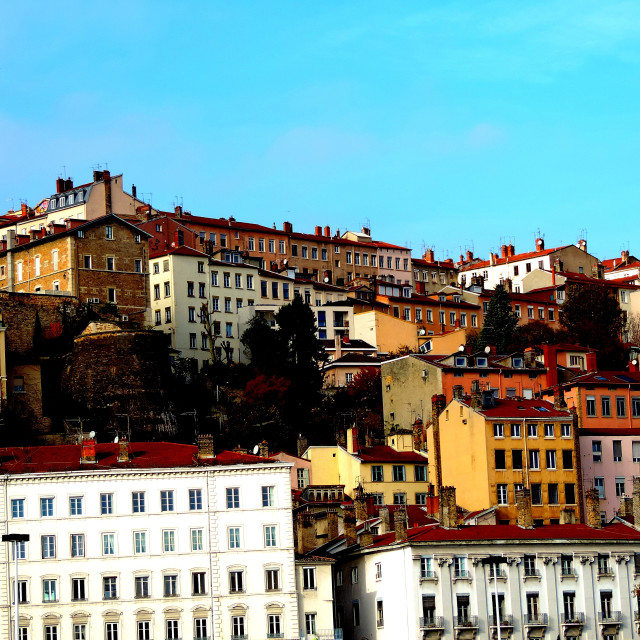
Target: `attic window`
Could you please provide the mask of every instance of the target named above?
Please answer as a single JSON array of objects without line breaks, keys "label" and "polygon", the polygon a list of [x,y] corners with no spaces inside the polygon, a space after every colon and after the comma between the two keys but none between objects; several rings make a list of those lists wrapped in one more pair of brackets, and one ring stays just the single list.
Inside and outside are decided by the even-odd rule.
[{"label": "attic window", "polygon": [[51,199],[50,202],[50,209],[55,209],[56,205],[56,201],[55,199]]},{"label": "attic window", "polygon": [[460,296],[458,295],[454,295],[453,298],[453,302],[459,303],[460,301]]},{"label": "attic window", "polygon": [[466,357],[460,356],[455,356],[455,360],[454,360],[456,368],[457,367],[465,367],[467,362]]},{"label": "attic window", "polygon": [[446,302],[446,295],[439,295],[438,298],[440,302]]},{"label": "attic window", "polygon": [[549,412],[549,409],[545,407],[540,406],[536,406],[535,409],[542,412]]},{"label": "attic window", "polygon": [[476,363],[477,367],[487,367],[488,361],[486,357],[477,357],[476,359]]},{"label": "attic window", "polygon": [[522,368],[523,366],[523,358],[515,357],[512,360],[512,364],[514,368]]}]

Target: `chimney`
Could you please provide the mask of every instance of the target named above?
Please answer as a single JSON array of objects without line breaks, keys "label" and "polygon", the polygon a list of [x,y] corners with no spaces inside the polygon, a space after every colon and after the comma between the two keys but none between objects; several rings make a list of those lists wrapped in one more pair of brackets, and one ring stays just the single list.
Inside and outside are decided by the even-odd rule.
[{"label": "chimney", "polygon": [[507,258],[508,256],[508,248],[506,244],[502,244],[504,245],[501,245],[501,257],[503,258]]},{"label": "chimney", "polygon": [[358,433],[356,427],[350,427],[347,431],[347,450],[349,453],[353,453],[357,454],[359,450],[358,439]]},{"label": "chimney", "polygon": [[547,370],[546,383],[548,387],[555,387],[558,382],[557,353],[557,346],[546,344],[542,346],[543,351],[544,363]]},{"label": "chimney", "polygon": [[94,437],[85,437],[83,434],[81,444],[81,464],[93,464],[97,462],[96,455],[96,441]]},{"label": "chimney", "polygon": [[103,171],[103,175],[105,194],[105,214],[112,214],[112,188],[110,174],[108,170]]},{"label": "chimney", "polygon": [[128,441],[124,438],[119,440],[118,446],[119,444],[118,457],[118,462],[129,462],[130,457],[129,456],[129,445]]},{"label": "chimney", "polygon": [[461,399],[464,395],[464,389],[462,385],[454,385],[453,388],[453,398],[456,399]]},{"label": "chimney", "polygon": [[394,512],[394,520],[395,542],[398,543],[402,543],[407,541],[407,512],[405,508],[401,507]]},{"label": "chimney", "polygon": [[259,443],[259,456],[264,458],[268,458],[269,456],[269,446],[267,441],[263,439],[263,441]]},{"label": "chimney", "polygon": [[307,450],[308,446],[307,438],[300,433],[297,438],[297,453],[298,457],[302,457],[303,453]]},{"label": "chimney", "polygon": [[544,240],[541,238],[537,238],[536,241],[536,251],[539,252],[544,250]]},{"label": "chimney", "polygon": [[504,289],[509,293],[512,293],[513,287],[511,278],[506,278],[503,282]]},{"label": "chimney", "polygon": [[597,372],[597,353],[593,351],[587,353],[585,359],[587,372]]},{"label": "chimney", "polygon": [[135,184],[132,184],[131,190],[132,194],[132,196],[135,200],[137,197],[137,188]]},{"label": "chimney", "polygon": [[297,552],[300,554],[304,554],[316,547],[316,541],[315,522],[312,512],[304,511],[298,514],[297,523]]},{"label": "chimney", "polygon": [[437,394],[432,396],[432,418],[433,440],[433,455],[435,459],[435,482],[436,486],[440,486],[442,477],[441,468],[440,430],[440,417],[446,406],[446,397],[442,394]]},{"label": "chimney", "polygon": [[456,490],[454,486],[444,486],[440,487],[439,496],[439,514],[438,518],[442,527],[449,529],[458,528],[458,518],[456,494]]},{"label": "chimney", "polygon": [[21,203],[21,212],[23,216],[26,216],[28,213],[28,207],[26,203]]},{"label": "chimney", "polygon": [[640,476],[634,476],[633,479],[632,506],[633,511],[634,525],[638,528],[640,528]]},{"label": "chimney", "polygon": [[587,241],[584,239],[580,239],[578,242],[578,247],[581,251],[586,252],[587,252]]},{"label": "chimney", "polygon": [[324,229],[324,236],[327,237],[331,237],[331,233],[330,226],[325,226]]},{"label": "chimney", "polygon": [[423,422],[420,418],[416,418],[413,425],[413,448],[418,451],[422,450],[424,442],[424,433]]},{"label": "chimney", "polygon": [[381,533],[388,533],[391,531],[390,520],[390,513],[388,507],[384,506],[379,508],[378,515],[380,519],[380,523]]},{"label": "chimney", "polygon": [[532,509],[530,489],[524,488],[515,492],[516,493],[517,525],[522,528],[529,529],[533,528]]},{"label": "chimney", "polygon": [[366,504],[366,495],[361,484],[356,489],[356,494],[354,502],[356,521],[364,521],[368,519]]},{"label": "chimney", "polygon": [[95,170],[94,169],[93,176],[93,182],[95,183],[103,180],[103,171]]},{"label": "chimney", "polygon": [[530,368],[534,367],[536,362],[535,357],[536,357],[535,350],[531,347],[527,347],[524,351],[524,364],[526,368]]},{"label": "chimney", "polygon": [[374,540],[374,535],[371,531],[369,524],[370,523],[366,523],[363,529],[360,534],[359,544],[361,548],[362,547],[370,546]]},{"label": "chimney", "polygon": [[473,252],[469,250],[467,250],[466,253],[466,261],[469,262],[473,260],[474,259]]},{"label": "chimney", "polygon": [[483,405],[483,394],[480,388],[480,383],[478,379],[472,380],[471,387],[471,395],[470,408],[476,410],[481,409]]},{"label": "chimney", "polygon": [[334,337],[335,349],[334,360],[338,360],[342,355],[342,343],[341,338],[339,333],[336,333]]},{"label": "chimney", "polygon": [[73,189],[73,180],[70,176],[69,178],[65,180],[65,185],[64,183],[65,189],[65,191],[68,191]]},{"label": "chimney", "polygon": [[621,254],[622,260],[622,262],[627,263],[628,263],[629,259],[629,251],[627,250],[622,250]]},{"label": "chimney", "polygon": [[289,222],[284,222],[283,225],[283,229],[285,233],[292,233],[293,229],[292,224]]},{"label": "chimney", "polygon": [[339,533],[339,522],[337,509],[331,508],[327,510],[327,534],[328,542],[338,537]]},{"label": "chimney", "polygon": [[554,401],[553,405],[555,410],[562,410],[568,408],[564,396],[564,391],[561,385],[554,385]]},{"label": "chimney", "polygon": [[183,213],[183,207],[179,205],[178,205],[174,207],[174,212],[177,217],[182,217]]},{"label": "chimney", "polygon": [[432,249],[428,249],[424,252],[423,257],[424,261],[432,262],[432,264],[435,260],[434,250]]},{"label": "chimney", "polygon": [[515,247],[513,244],[509,244],[507,248],[508,257],[512,257],[515,256]]},{"label": "chimney", "polygon": [[560,512],[560,516],[559,520],[561,525],[566,524],[575,524],[576,520],[575,514],[575,510],[571,508],[565,507]]},{"label": "chimney", "polygon": [[315,226],[315,235],[317,236],[321,236],[322,234],[322,230],[321,226]]},{"label": "chimney", "polygon": [[620,499],[620,505],[618,511],[618,516],[623,518],[627,518],[633,516],[633,498],[628,496],[622,496]]},{"label": "chimney", "polygon": [[347,548],[357,543],[356,523],[356,519],[354,507],[351,505],[345,505],[343,508],[343,520],[344,532]]},{"label": "chimney", "polygon": [[210,434],[202,434],[197,436],[198,454],[198,461],[207,460],[211,460],[215,458],[213,442],[213,436]]},{"label": "chimney", "polygon": [[64,192],[65,188],[65,180],[62,178],[58,178],[56,181],[56,193],[59,194]]},{"label": "chimney", "polygon": [[600,511],[600,503],[599,490],[593,488],[585,491],[586,511],[586,524],[590,527],[596,529],[600,529],[602,526]]}]

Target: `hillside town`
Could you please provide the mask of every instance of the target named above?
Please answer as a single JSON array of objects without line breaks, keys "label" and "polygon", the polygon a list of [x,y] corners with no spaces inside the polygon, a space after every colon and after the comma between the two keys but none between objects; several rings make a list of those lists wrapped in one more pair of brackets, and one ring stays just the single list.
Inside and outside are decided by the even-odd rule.
[{"label": "hillside town", "polygon": [[640,627],[640,260],[624,249],[618,256],[591,255],[585,238],[560,247],[542,234],[526,248],[496,238],[500,252],[436,260],[436,248],[427,246],[420,255],[375,235],[375,228],[333,229],[322,223],[298,230],[287,220],[267,226],[175,208],[158,210],[119,174],[97,169],[89,182],[44,178],[41,199],[0,216],[0,510],[4,543],[0,548],[0,638],[23,640],[255,640],[267,638],[330,640],[623,639],[638,638]]}]

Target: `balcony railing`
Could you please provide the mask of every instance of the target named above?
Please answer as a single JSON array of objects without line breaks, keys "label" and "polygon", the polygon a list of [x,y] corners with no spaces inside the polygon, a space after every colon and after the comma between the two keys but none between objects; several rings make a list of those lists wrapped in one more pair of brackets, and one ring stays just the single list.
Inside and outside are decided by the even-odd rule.
[{"label": "balcony railing", "polygon": [[[509,614],[500,615],[500,627],[513,627],[513,616]],[[496,618],[493,614],[490,617],[490,626],[496,627]]]},{"label": "balcony railing", "polygon": [[471,579],[471,575],[469,571],[464,569],[458,569],[454,571],[454,577],[453,575],[454,580],[459,579]]},{"label": "balcony railing", "polygon": [[435,580],[437,579],[436,572],[432,570],[427,570],[429,571],[422,571],[420,575],[420,580],[423,581],[431,580]]},{"label": "balcony railing", "polygon": [[575,612],[571,613],[561,613],[561,623],[564,624],[573,624],[571,625],[583,624],[585,618],[584,613],[580,612]]},{"label": "balcony railing", "polygon": [[268,633],[267,635],[267,639],[283,639],[284,637],[284,633]]},{"label": "balcony railing", "polygon": [[465,616],[454,616],[454,627],[461,628],[459,627],[474,628],[478,627],[478,616],[472,615]]},{"label": "balcony railing", "polygon": [[548,615],[545,613],[537,613],[535,614],[525,614],[524,619],[525,625],[534,626],[548,626]]},{"label": "balcony railing", "polygon": [[444,628],[444,620],[443,616],[430,616],[426,617],[420,617],[420,629],[431,629]]},{"label": "balcony railing", "polygon": [[337,628],[333,629],[320,629],[312,634],[308,634],[304,637],[311,638],[316,638],[319,640],[342,640],[343,636],[343,632],[341,628]]},{"label": "balcony railing", "polygon": [[501,568],[497,568],[497,569],[493,566],[491,566],[489,572],[489,579],[495,578],[502,579],[506,579],[507,576],[505,570]]},{"label": "balcony railing", "polygon": [[598,621],[601,623],[621,623],[621,611],[599,611],[598,614]]},{"label": "balcony railing", "polygon": [[233,635],[231,636],[231,640],[248,640],[248,636],[247,634],[243,634],[241,635]]},{"label": "balcony railing", "polygon": [[577,578],[577,572],[574,568],[570,567],[562,567],[561,570],[561,578]]},{"label": "balcony railing", "polygon": [[526,568],[525,566],[524,573],[524,577],[527,578],[531,577],[532,578],[540,578],[541,576],[541,571],[535,568]]}]

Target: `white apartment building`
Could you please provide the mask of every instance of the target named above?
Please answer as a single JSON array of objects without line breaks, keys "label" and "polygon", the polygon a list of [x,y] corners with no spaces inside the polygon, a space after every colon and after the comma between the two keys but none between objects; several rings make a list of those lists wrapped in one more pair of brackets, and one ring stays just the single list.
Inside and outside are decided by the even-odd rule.
[{"label": "white apartment building", "polygon": [[336,624],[343,626],[345,640],[404,638],[470,640],[476,638],[497,638],[497,615],[502,639],[578,638],[611,640],[637,638],[638,610],[633,590],[640,577],[640,531],[620,521],[598,529],[582,524],[563,524],[527,529],[514,525],[483,525],[449,528],[436,525],[408,529],[396,524],[396,531],[376,536],[365,546],[352,545],[338,553],[335,584]]},{"label": "white apartment building", "polygon": [[[291,505],[290,464],[235,452],[214,453],[211,436],[200,436],[199,446],[163,443],[98,444],[86,439],[82,445],[0,449],[3,488],[0,494],[0,512],[4,532],[30,535],[29,542],[17,545],[20,640],[170,640],[298,638],[305,623],[333,628],[333,618],[320,620],[321,611],[308,609],[298,612]],[[11,640],[14,617],[13,590],[16,578],[11,544],[2,544],[0,586],[0,637]]]}]

